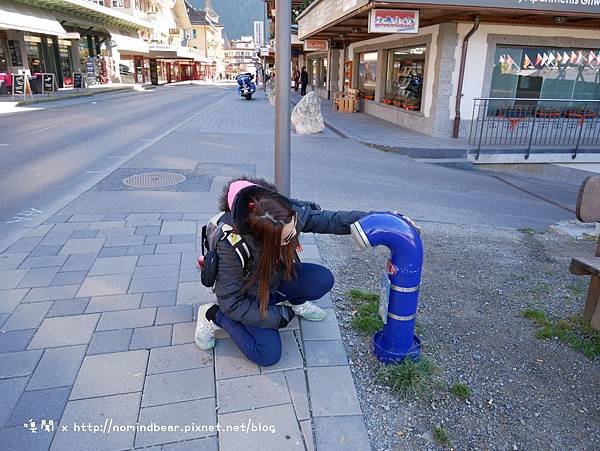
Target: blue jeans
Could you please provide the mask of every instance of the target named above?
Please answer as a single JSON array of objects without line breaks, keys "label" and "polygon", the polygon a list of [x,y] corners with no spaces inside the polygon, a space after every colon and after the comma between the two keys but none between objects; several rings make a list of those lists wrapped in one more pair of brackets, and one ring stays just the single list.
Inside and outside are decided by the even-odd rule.
[{"label": "blue jeans", "polygon": [[[248,359],[262,366],[269,366],[278,362],[282,351],[279,330],[248,326],[232,319],[220,310],[216,313],[215,323],[226,331],[237,346]],[[318,300],[331,290],[334,280],[331,271],[325,267],[317,264],[307,263],[301,263],[296,266],[296,278],[288,281],[282,280],[276,292],[271,294],[270,305],[287,300],[292,304],[301,304],[307,301]]]}]

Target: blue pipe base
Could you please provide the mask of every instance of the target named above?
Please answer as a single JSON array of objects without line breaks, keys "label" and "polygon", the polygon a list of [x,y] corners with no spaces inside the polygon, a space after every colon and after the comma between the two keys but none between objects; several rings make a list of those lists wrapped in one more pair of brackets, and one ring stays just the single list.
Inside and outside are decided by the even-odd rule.
[{"label": "blue pipe base", "polygon": [[374,353],[378,360],[384,364],[397,363],[407,358],[416,361],[420,359],[421,349],[421,341],[417,335],[414,335],[412,347],[405,353],[397,353],[384,348],[383,334],[384,330],[382,329],[373,335],[373,347]]}]

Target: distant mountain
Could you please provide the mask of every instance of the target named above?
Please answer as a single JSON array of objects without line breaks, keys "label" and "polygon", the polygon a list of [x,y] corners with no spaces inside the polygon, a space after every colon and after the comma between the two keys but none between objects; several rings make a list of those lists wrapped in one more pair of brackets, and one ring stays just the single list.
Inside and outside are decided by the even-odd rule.
[{"label": "distant mountain", "polygon": [[[220,17],[220,22],[224,27],[224,35],[229,39],[238,39],[242,36],[253,36],[253,21],[264,20],[264,6],[265,4],[263,0],[212,0],[213,7]],[[196,9],[204,9],[205,0],[188,0]],[[265,23],[265,36],[267,33],[267,28]],[[268,40],[268,35],[264,37]]]}]

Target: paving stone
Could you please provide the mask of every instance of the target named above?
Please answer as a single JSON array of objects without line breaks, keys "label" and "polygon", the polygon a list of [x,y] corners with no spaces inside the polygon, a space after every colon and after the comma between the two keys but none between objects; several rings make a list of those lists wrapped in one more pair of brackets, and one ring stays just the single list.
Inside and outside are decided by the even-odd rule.
[{"label": "paving stone", "polygon": [[99,229],[97,233],[97,237],[117,237],[132,236],[135,232],[135,228],[131,227],[113,227],[109,228],[103,228]]},{"label": "paving stone", "polygon": [[41,323],[52,304],[51,302],[38,302],[40,303],[26,304],[19,304],[3,326],[3,330],[7,331],[25,329],[37,328]]},{"label": "paving stone", "polygon": [[63,300],[55,301],[46,316],[47,318],[52,317],[75,315],[82,314],[85,310],[91,298],[77,298],[75,299]]},{"label": "paving stone", "polygon": [[73,231],[70,237],[71,238],[96,238],[98,234],[98,230],[96,229],[91,229],[89,230],[77,230]]},{"label": "paving stone", "polygon": [[54,224],[42,224],[32,229],[26,236],[29,237],[42,237],[44,236],[53,228]]},{"label": "paving stone", "polygon": [[100,321],[97,327],[97,331],[110,330],[151,326],[153,326],[156,312],[156,308],[145,308],[143,309],[139,309],[119,311],[114,311],[102,313]]},{"label": "paving stone", "polygon": [[77,294],[77,297],[96,296],[123,294],[127,293],[130,284],[131,274],[120,274],[116,275],[111,275],[86,277]]},{"label": "paving stone", "polygon": [[6,313],[1,313],[0,316],[0,327],[4,324],[10,315]]},{"label": "paving stone", "polygon": [[66,222],[72,215],[66,214],[57,214],[45,220],[44,222],[48,224],[53,224]]},{"label": "paving stone", "polygon": [[137,309],[140,305],[142,296],[138,294],[126,294],[124,295],[100,296],[92,297],[86,309],[86,313],[92,313],[112,311]]},{"label": "paving stone", "polygon": [[176,301],[177,293],[176,291],[162,291],[158,292],[154,292],[144,293],[143,295],[141,307],[143,308],[148,307],[158,307],[175,305]]},{"label": "paving stone", "polygon": [[27,350],[25,351],[20,351],[4,353],[0,353],[0,379],[12,378],[22,376],[28,376],[32,374],[42,355],[42,350]]},{"label": "paving stone", "polygon": [[127,252],[126,255],[150,255],[154,254],[156,246],[152,244],[143,244],[145,245],[130,246],[127,248]]},{"label": "paving stone", "polygon": [[306,451],[314,451],[315,449],[313,434],[312,421],[310,420],[299,421],[302,433],[306,447]]},{"label": "paving stone", "polygon": [[179,267],[178,263],[173,265],[167,265],[145,266],[138,266],[135,270],[133,275],[133,279],[137,279],[163,277],[177,278],[179,271]]},{"label": "paving stone", "polygon": [[75,214],[66,222],[91,222],[102,221],[104,216],[104,214]]},{"label": "paving stone", "polygon": [[[78,283],[73,285],[65,285],[46,287],[32,288],[23,299],[23,303],[35,303],[43,301],[50,301],[74,298],[79,288]],[[76,296],[80,298],[85,296]]]},{"label": "paving stone", "polygon": [[296,316],[288,323],[285,328],[279,329],[280,331],[293,330],[299,330],[299,318],[300,317]]},{"label": "paving stone", "polygon": [[180,235],[173,235],[171,239],[171,243],[173,244],[182,243],[195,243],[196,241],[196,235],[194,234],[184,234]]},{"label": "paving stone", "polygon": [[135,235],[144,235],[146,236],[159,235],[161,228],[160,226],[140,226],[135,228]]},{"label": "paving stone", "polygon": [[282,347],[282,354],[280,360],[273,365],[266,367],[261,367],[261,371],[264,373],[293,369],[303,367],[303,359],[295,337],[293,331],[281,331],[280,335]]},{"label": "paving stone", "polygon": [[172,325],[163,325],[161,326],[155,326],[139,328],[134,329],[133,336],[130,347],[131,350],[156,348],[171,345],[172,331]]},{"label": "paving stone", "polygon": [[161,221],[159,220],[131,220],[126,223],[128,227],[144,227],[155,226],[160,227],[161,225]]},{"label": "paving stone", "polygon": [[32,257],[27,258],[21,263],[20,268],[25,269],[37,268],[57,266],[59,267],[63,265],[67,259],[67,256],[63,255],[58,255],[56,256]]},{"label": "paving stone", "polygon": [[303,250],[299,254],[300,257],[302,261],[307,260],[316,260],[320,259],[320,255],[319,250],[316,244],[305,244],[307,245],[303,245]]},{"label": "paving stone", "polygon": [[185,252],[195,252],[196,248],[194,243],[178,243],[176,244],[157,244],[155,252],[157,254],[165,254]]},{"label": "paving stone", "polygon": [[216,436],[213,436],[204,438],[192,440],[188,440],[170,444],[163,445],[162,448],[165,451],[218,451],[218,440]]},{"label": "paving stone", "polygon": [[211,351],[204,351],[198,348],[194,342],[189,344],[185,344],[167,347],[158,348],[150,350],[150,356],[147,374],[154,374],[173,371],[178,371],[199,368],[207,366],[213,367],[213,356]]},{"label": "paving stone", "polygon": [[87,274],[87,271],[72,271],[68,272],[61,272],[57,274],[51,282],[51,286],[68,285],[81,284],[84,280]]},{"label": "paving stone", "polygon": [[181,260],[181,269],[194,269],[198,271],[197,259],[199,254],[195,251],[191,252],[186,252],[182,253]]},{"label": "paving stone", "polygon": [[38,245],[29,255],[31,257],[54,256],[57,255],[63,245]]},{"label": "paving stone", "polygon": [[75,315],[44,319],[38,331],[34,336],[27,349],[34,349],[86,344],[90,341],[100,315],[96,314],[91,314],[87,315]]},{"label": "paving stone", "polygon": [[40,237],[23,237],[18,240],[5,251],[10,253],[19,252],[31,252],[38,244],[43,239]]},{"label": "paving stone", "polygon": [[0,428],[4,427],[25,388],[29,377],[18,377],[20,378],[3,379],[5,380],[0,379],[0,406],[3,406],[0,409]]},{"label": "paving stone", "polygon": [[214,215],[213,213],[199,212],[187,212],[189,213],[185,213],[183,217],[183,221],[197,221],[208,222],[209,219]]},{"label": "paving stone", "polygon": [[118,221],[125,220],[128,215],[127,213],[109,213],[104,215],[103,221]]},{"label": "paving stone", "polygon": [[[207,398],[205,399],[187,401],[159,406],[141,408],[139,416],[139,424],[146,424],[154,423],[168,425],[179,424],[214,425],[216,424],[216,417],[215,402],[214,398]],[[163,432],[141,431],[137,432],[135,442],[135,447],[145,447],[158,444],[204,437],[212,435],[216,435],[216,430],[209,432],[193,430],[187,433],[182,430],[170,432]]]},{"label": "paving stone", "polygon": [[284,373],[294,408],[296,416],[299,420],[306,420],[311,418],[308,397],[308,389],[306,383],[305,371],[301,368],[299,369],[289,370]]},{"label": "paving stone", "polygon": [[89,270],[92,266],[97,256],[97,253],[93,253],[91,254],[76,254],[69,256],[64,265],[61,269],[61,272],[67,272],[85,270],[85,271]]},{"label": "paving stone", "polygon": [[97,257],[116,257],[125,256],[127,255],[128,247],[123,246],[121,247],[104,247],[100,252]]},{"label": "paving stone", "polygon": [[133,279],[129,287],[129,293],[139,293],[159,291],[167,291],[176,290],[178,286],[178,276],[173,277],[160,277],[140,279]]},{"label": "paving stone", "polygon": [[326,293],[323,297],[316,301],[313,302],[318,306],[323,309],[333,309],[334,305],[330,293]]},{"label": "paving stone", "polygon": [[129,350],[133,329],[120,329],[116,330],[104,331],[94,333],[90,342],[87,352],[88,355],[111,353],[125,351]]},{"label": "paving stone", "polygon": [[196,321],[190,322],[173,324],[173,331],[172,344],[174,345],[188,343],[194,343],[194,335],[196,327]]},{"label": "paving stone", "polygon": [[315,234],[311,233],[303,233],[301,234],[300,235],[299,240],[302,245],[315,244],[316,244]]},{"label": "paving stone", "polygon": [[185,282],[199,282],[200,280],[200,273],[199,269],[183,269],[179,271],[179,281],[180,283]]},{"label": "paving stone", "polygon": [[129,221],[158,221],[160,218],[160,213],[131,213],[127,215],[126,220]]},{"label": "paving stone", "polygon": [[26,390],[34,390],[66,386],[71,386],[74,382],[85,354],[86,350],[86,344],[77,346],[54,348],[45,350],[43,355],[32,376],[27,386]]},{"label": "paving stone", "polygon": [[166,221],[181,221],[184,215],[183,213],[164,213],[162,214],[161,214],[159,219]]},{"label": "paving stone", "polygon": [[0,314],[10,314],[17,306],[29,291],[29,289],[14,289],[12,290],[0,290]]},{"label": "paving stone", "polygon": [[[304,445],[297,421],[291,404],[285,404],[271,407],[259,408],[239,412],[223,414],[219,413],[219,423],[221,427],[220,436],[220,451],[234,451],[240,449],[240,443],[244,443],[242,448],[250,450],[305,450]],[[269,431],[261,432],[246,432],[239,426],[248,424],[257,428],[259,424],[263,427],[273,427],[275,434]]]},{"label": "paving stone", "polygon": [[27,275],[28,271],[24,269],[18,270],[12,270],[0,271],[0,289],[12,289],[17,288],[19,284],[25,277]]},{"label": "paving stone", "polygon": [[0,353],[3,353],[26,350],[27,346],[37,329],[33,328],[34,329],[29,329],[10,331],[0,330]]},{"label": "paving stone", "polygon": [[108,237],[105,245],[106,247],[125,246],[141,245],[144,244],[144,236],[117,236],[115,237]]},{"label": "paving stone", "polygon": [[26,288],[45,287],[49,286],[60,269],[57,267],[52,267],[50,268],[40,268],[30,269],[22,280],[19,284],[19,288]]},{"label": "paving stone", "polygon": [[312,408],[313,417],[341,415],[361,415],[361,411],[352,376],[348,366],[334,366],[332,367],[311,367],[307,368],[307,372]]},{"label": "paving stone", "polygon": [[170,243],[171,237],[170,235],[156,235],[154,236],[146,236],[145,240],[144,241],[145,244],[166,244]]},{"label": "paving stone", "polygon": [[27,251],[23,253],[0,253],[0,270],[6,270],[17,269],[22,262],[27,258],[28,254]]},{"label": "paving stone", "polygon": [[[283,372],[274,372],[276,373],[254,375],[221,380],[217,380],[217,396],[219,407],[219,414],[223,414],[236,411],[253,409],[287,403],[291,403],[290,395]],[[268,393],[268,397],[264,395]]]},{"label": "paving stone", "polygon": [[69,239],[65,244],[61,250],[59,254],[83,254],[98,253],[103,246],[106,238],[84,238],[82,239]]},{"label": "paving stone", "polygon": [[137,260],[137,256],[123,256],[119,257],[115,257],[97,258],[89,272],[88,276],[98,276],[118,274],[129,273],[133,273],[136,266]]},{"label": "paving stone", "polygon": [[[25,391],[23,392],[8,421],[7,426],[21,427],[31,419],[35,421],[39,427],[41,420],[45,420],[54,419],[55,429],[58,425],[58,421],[62,415],[68,398],[71,387],[57,387],[48,389]],[[39,429],[37,433],[42,433]]]},{"label": "paving stone", "polygon": [[247,376],[260,374],[260,370],[259,366],[252,362],[243,355],[239,349],[231,339],[218,339],[214,348],[215,356],[215,362],[216,376],[217,380]]},{"label": "paving stone", "polygon": [[86,230],[90,228],[90,222],[80,222],[78,223],[64,223],[56,224],[53,229],[50,233],[57,232],[72,232],[78,230]]},{"label": "paving stone", "polygon": [[306,358],[306,366],[325,366],[348,365],[348,359],[342,342],[338,340],[312,340],[304,342],[304,350]]},{"label": "paving stone", "polygon": [[178,306],[174,306],[162,307],[158,308],[156,320],[156,325],[165,324],[169,324],[187,322],[191,321],[193,318],[193,305],[180,305]]},{"label": "paving stone", "polygon": [[73,230],[53,230],[47,234],[39,244],[41,246],[60,246],[62,250],[62,248],[66,242],[70,239],[73,233]]},{"label": "paving stone", "polygon": [[314,418],[314,424],[317,449],[334,450],[346,450],[350,451],[359,450],[370,450],[371,447],[368,435],[362,415],[349,415],[347,416],[337,416]]},{"label": "paving stone", "polygon": [[102,220],[104,221],[99,221],[93,222],[90,226],[90,228],[95,229],[121,228],[125,227],[125,221],[121,220],[109,221]]},{"label": "paving stone", "polygon": [[140,256],[138,262],[138,266],[144,266],[167,265],[179,265],[181,261],[181,253],[172,253],[174,254],[150,255],[144,255]]},{"label": "paving stone", "polygon": [[212,367],[204,367],[195,369],[171,372],[152,375],[147,376],[144,386],[144,390],[142,400],[142,407],[146,407],[205,398],[215,398],[214,372]]},{"label": "paving stone", "polygon": [[334,309],[324,309],[327,315],[323,321],[315,322],[317,321],[308,321],[301,318],[300,322],[303,338],[305,341],[310,340],[341,340],[341,337],[337,320]]},{"label": "paving stone", "polygon": [[190,234],[195,236],[197,231],[197,223],[193,221],[164,221],[161,228],[160,233],[162,235],[190,235]]},{"label": "paving stone", "polygon": [[[104,425],[106,419],[112,419],[115,425],[135,425],[138,419],[138,414],[141,397],[141,393],[132,393],[91,399],[69,401],[66,406],[50,450],[100,450],[132,449],[134,445],[135,430],[127,431],[113,431],[109,434],[103,434],[101,439],[94,433],[72,432],[73,424],[82,422],[84,420],[93,424]],[[62,432],[62,425],[70,426],[68,432]]]},{"label": "paving stone", "polygon": [[205,287],[199,282],[187,282],[178,284],[177,299],[177,305],[188,304],[201,304],[209,302],[215,302],[216,298],[210,289]]},{"label": "paving stone", "polygon": [[142,391],[148,356],[148,350],[130,351],[86,356],[78,374],[70,396],[70,400]]}]

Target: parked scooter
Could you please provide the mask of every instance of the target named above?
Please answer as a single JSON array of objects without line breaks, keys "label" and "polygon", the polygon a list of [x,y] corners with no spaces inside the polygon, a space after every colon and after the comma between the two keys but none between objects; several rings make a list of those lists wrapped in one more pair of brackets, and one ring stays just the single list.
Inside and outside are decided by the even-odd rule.
[{"label": "parked scooter", "polygon": [[251,100],[253,94],[256,90],[256,86],[253,81],[254,75],[250,73],[241,73],[236,78],[238,85],[237,91],[239,95],[246,98],[247,100]]}]

